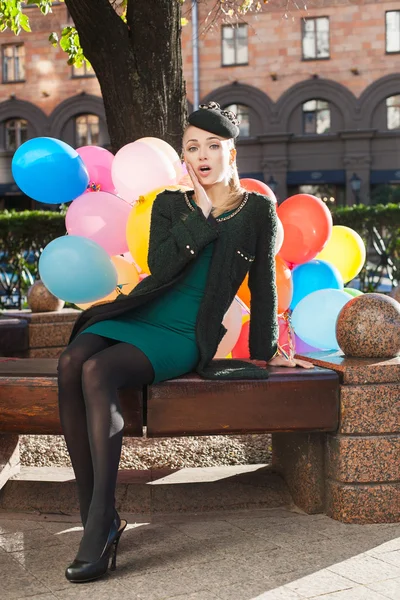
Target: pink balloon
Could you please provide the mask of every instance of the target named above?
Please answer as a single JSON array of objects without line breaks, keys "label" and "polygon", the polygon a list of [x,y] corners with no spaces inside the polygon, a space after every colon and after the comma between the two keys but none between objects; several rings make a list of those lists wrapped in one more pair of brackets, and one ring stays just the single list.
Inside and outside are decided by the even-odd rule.
[{"label": "pink balloon", "polygon": [[242,326],[242,311],[240,303],[234,299],[231,305],[225,314],[223,321],[223,325],[227,328],[227,332],[221,341],[216,351],[215,358],[225,358],[232,350],[235,346],[239,338]]},{"label": "pink balloon", "polygon": [[112,180],[120,196],[129,202],[136,201],[140,196],[144,196],[153,190],[177,184],[176,172],[173,165],[163,152],[156,148],[137,141],[126,145],[118,151],[114,158],[112,166]]},{"label": "pink balloon", "polygon": [[100,192],[88,194],[83,194],[73,201],[69,207],[66,216],[66,226],[68,234],[80,236],[88,238],[96,242],[105,249],[107,253],[111,256],[124,253],[128,251],[128,245],[126,239],[126,226],[129,214],[131,210],[131,206],[123,200],[109,193],[100,191]]},{"label": "pink balloon", "polygon": [[176,173],[177,181],[184,175],[180,158],[178,154],[172,146],[163,140],[159,138],[151,137],[146,137],[136,140],[141,143],[145,143],[149,146],[157,149],[164,153],[173,165]]},{"label": "pink balloon", "polygon": [[106,149],[96,146],[85,146],[77,149],[77,152],[81,157],[89,173],[90,183],[100,187],[100,191],[115,193],[116,191],[111,176],[111,167],[114,159],[114,155]]}]

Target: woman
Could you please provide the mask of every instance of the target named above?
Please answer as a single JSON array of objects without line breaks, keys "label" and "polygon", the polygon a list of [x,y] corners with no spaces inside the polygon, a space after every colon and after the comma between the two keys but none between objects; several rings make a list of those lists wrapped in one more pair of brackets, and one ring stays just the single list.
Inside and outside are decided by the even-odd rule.
[{"label": "woman", "polygon": [[156,198],[152,211],[148,262],[151,272],[128,296],[121,295],[113,302],[92,307],[79,317],[74,327],[69,344],[59,360],[59,402],[61,422],[77,483],[84,533],[75,561],[66,569],[66,577],[72,582],[90,581],[105,574],[111,554],[114,569],[118,542],[126,524],[116,513],[114,497],[124,426],[117,390],[124,386],[139,387],[175,377],[194,370],[205,378],[268,378],[268,371],[260,366],[237,360],[212,360],[219,343],[226,332],[221,322],[247,272],[251,294],[250,356],[272,366],[312,366],[307,363],[281,356],[278,347],[277,309],[274,262],[276,225],[275,209],[272,200],[259,194],[246,192],[240,186],[235,160],[236,154],[234,141],[240,132],[235,115],[221,110],[218,104],[210,103],[191,114],[183,139],[184,157],[195,192],[165,191]]}]

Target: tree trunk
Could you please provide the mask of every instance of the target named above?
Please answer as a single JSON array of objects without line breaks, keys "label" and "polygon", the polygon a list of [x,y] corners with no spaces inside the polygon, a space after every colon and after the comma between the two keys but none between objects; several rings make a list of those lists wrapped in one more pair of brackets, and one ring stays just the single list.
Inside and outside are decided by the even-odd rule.
[{"label": "tree trunk", "polygon": [[92,65],[101,87],[111,145],[114,152],[123,146],[141,137],[150,136],[161,138],[169,143],[179,152],[186,115],[186,93],[182,70],[181,38],[181,12],[179,0],[128,0],[127,24],[114,11],[108,0],[64,0],[77,29],[84,54]]}]

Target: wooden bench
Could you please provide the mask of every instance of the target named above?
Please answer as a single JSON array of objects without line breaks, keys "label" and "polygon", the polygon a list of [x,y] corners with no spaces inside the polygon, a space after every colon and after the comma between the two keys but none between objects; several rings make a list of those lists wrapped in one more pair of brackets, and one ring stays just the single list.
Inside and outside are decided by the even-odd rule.
[{"label": "wooden bench", "polygon": [[[147,426],[147,437],[260,433],[283,431],[335,431],[338,425],[339,403],[339,382],[337,374],[331,370],[320,368],[312,370],[270,368],[269,380],[225,381],[205,380],[194,374],[188,375],[151,386],[142,390],[124,389],[119,392],[125,423],[124,436],[143,436],[143,426]],[[0,358],[0,434],[61,434],[58,414],[57,393],[57,359],[20,359]]]},{"label": "wooden bench", "polygon": [[[146,425],[146,436],[154,438],[158,437],[283,432],[311,432],[322,435],[337,430],[339,414],[339,377],[334,371],[322,368],[312,370],[270,368],[270,378],[266,380],[227,381],[205,380],[194,374],[163,382],[140,390],[124,389],[119,392],[125,423],[124,436],[142,437]],[[18,434],[62,434],[58,412],[57,387],[57,359],[0,358],[0,489],[12,475],[18,472]],[[315,490],[315,485],[309,485],[308,492],[313,501],[310,505],[301,501],[304,509],[314,513],[323,509],[322,502]]]}]

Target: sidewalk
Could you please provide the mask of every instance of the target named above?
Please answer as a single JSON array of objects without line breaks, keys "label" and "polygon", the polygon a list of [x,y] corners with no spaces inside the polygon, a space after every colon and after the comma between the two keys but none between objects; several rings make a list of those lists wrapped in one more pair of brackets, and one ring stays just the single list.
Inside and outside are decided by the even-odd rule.
[{"label": "sidewalk", "polygon": [[0,512],[0,548],[1,600],[29,598],[33,600],[67,599],[104,600],[296,600],[304,598],[316,598],[323,600],[400,600],[400,524],[382,525],[345,525],[322,515],[309,516],[292,509],[277,508],[187,515],[152,516],[151,523],[142,516],[124,515],[130,523],[121,540],[116,572],[108,574],[103,580],[83,585],[70,584],[64,577],[64,569],[74,557],[83,530],[74,519],[45,515],[40,516]]}]

